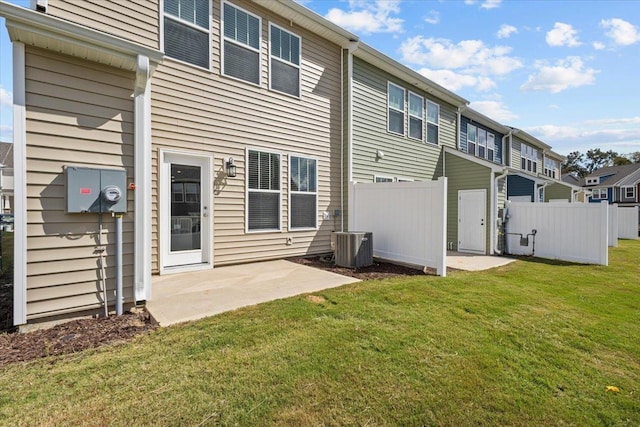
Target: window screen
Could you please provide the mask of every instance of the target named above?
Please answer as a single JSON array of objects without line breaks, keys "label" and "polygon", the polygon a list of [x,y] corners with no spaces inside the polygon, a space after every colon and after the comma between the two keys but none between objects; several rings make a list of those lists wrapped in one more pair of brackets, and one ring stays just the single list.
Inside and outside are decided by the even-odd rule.
[{"label": "window screen", "polygon": [[317,161],[314,159],[304,158],[290,155],[290,229],[303,228],[317,228]]},{"label": "window screen", "polygon": [[300,96],[300,46],[301,42],[299,37],[271,24],[270,29],[270,74],[271,89],[289,94],[295,96]]},{"label": "window screen", "polygon": [[205,68],[209,68],[209,44],[210,40],[209,25],[209,4],[207,0],[165,0],[164,7],[164,49],[167,56]]},{"label": "window screen", "polygon": [[391,83],[388,83],[388,131],[402,135],[404,135],[404,120],[405,98],[405,90],[402,88]]},{"label": "window screen", "polygon": [[427,142],[438,144],[439,136],[439,105],[431,102],[427,100]]},{"label": "window screen", "polygon": [[224,42],[224,51],[223,74],[256,84],[260,84],[260,19],[246,12],[227,3],[223,3],[224,15],[224,26],[223,30]]},{"label": "window screen", "polygon": [[423,140],[423,118],[424,114],[423,103],[424,102],[422,97],[412,93],[409,93],[409,136],[416,139]]},{"label": "window screen", "polygon": [[280,157],[278,154],[249,150],[248,155],[248,212],[247,227],[249,231],[264,230],[280,230]]}]

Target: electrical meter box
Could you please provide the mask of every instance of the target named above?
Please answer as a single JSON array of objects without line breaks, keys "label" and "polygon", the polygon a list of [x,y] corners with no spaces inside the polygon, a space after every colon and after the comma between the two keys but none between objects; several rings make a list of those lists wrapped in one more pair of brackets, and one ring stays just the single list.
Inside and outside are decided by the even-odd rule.
[{"label": "electrical meter box", "polygon": [[126,191],[127,179],[125,170],[113,169],[103,169],[69,166],[65,168],[66,188],[66,213],[125,213],[127,209],[126,201],[127,197]]}]

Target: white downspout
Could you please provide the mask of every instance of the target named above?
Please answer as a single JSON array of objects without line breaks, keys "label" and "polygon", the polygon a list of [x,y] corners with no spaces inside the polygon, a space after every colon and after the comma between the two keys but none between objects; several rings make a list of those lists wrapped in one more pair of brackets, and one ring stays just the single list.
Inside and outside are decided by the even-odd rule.
[{"label": "white downspout", "polygon": [[[495,177],[494,180],[494,201],[493,199],[494,205],[494,214],[497,214],[497,201],[499,190],[498,184],[500,180],[506,179],[509,170],[505,169],[502,174]],[[496,227],[494,234],[494,245],[493,252],[499,255],[502,255],[502,250],[499,249],[498,240],[499,234]],[[497,220],[493,222],[497,226]],[[505,196],[506,198],[506,193]]]},{"label": "white downspout", "polygon": [[[353,181],[353,98],[353,53],[359,48],[359,41],[350,41],[350,42],[347,48],[347,94],[348,98],[347,103],[347,124],[348,128],[347,135],[347,143],[348,147],[347,156],[347,165],[348,169],[347,174],[350,189]],[[350,208],[351,206],[351,199],[350,201],[351,192],[349,191],[347,195],[347,203]],[[352,222],[347,222],[347,230],[352,229],[353,225]],[[344,209],[342,212],[343,225],[344,223]],[[352,213],[349,209],[349,217],[352,218]]]},{"label": "white downspout", "polygon": [[344,170],[345,166],[344,161],[344,131],[345,133],[344,124],[344,52],[345,54],[344,47],[341,51],[340,76],[340,80],[341,84],[340,89],[340,99],[341,121],[341,151],[340,160],[341,158],[340,181],[341,185],[340,194],[340,214],[341,222],[340,231],[344,233],[344,184],[345,186],[344,177]]},{"label": "white downspout", "polygon": [[540,203],[540,199],[542,198],[543,203],[544,201],[544,190],[551,182],[549,181],[547,181],[539,187],[538,186],[537,191],[540,193],[535,196],[537,196],[535,201],[536,203]]},{"label": "white downspout", "polygon": [[507,138],[511,139],[513,131],[512,128],[507,135],[503,136],[501,140],[503,157],[503,164],[506,166],[511,166],[511,142],[510,143],[509,155],[507,158],[506,145],[506,140]]},{"label": "white downspout", "polygon": [[461,114],[467,106],[467,104],[463,104],[457,107],[457,136],[456,140],[457,150],[461,151]]}]

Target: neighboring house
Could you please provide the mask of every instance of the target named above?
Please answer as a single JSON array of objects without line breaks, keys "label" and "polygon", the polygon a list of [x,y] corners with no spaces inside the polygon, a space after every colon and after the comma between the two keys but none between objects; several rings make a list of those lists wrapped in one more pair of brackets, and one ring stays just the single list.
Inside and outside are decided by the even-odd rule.
[{"label": "neighboring house", "polygon": [[561,180],[566,184],[570,185],[574,190],[573,201],[581,203],[586,203],[588,200],[588,196],[591,194],[590,191],[581,187],[581,179],[572,173],[566,173],[561,175]]},{"label": "neighboring house", "polygon": [[13,169],[13,143],[0,142],[0,214],[13,213],[14,188]]},{"label": "neighboring house", "polygon": [[447,234],[448,248],[456,251],[486,254],[500,253],[502,249],[502,212],[506,198],[506,186],[507,170],[503,163],[506,141],[511,129],[470,108],[466,108],[461,112],[457,149],[445,148],[445,174],[448,179],[448,209]]},{"label": "neighboring house", "polygon": [[[134,2],[48,0],[38,12],[0,2],[13,47],[16,177],[15,323],[19,325],[73,315],[96,313],[103,305],[101,279],[113,290],[115,279],[114,226],[109,215],[101,220],[97,214],[66,213],[65,167],[76,166],[126,170],[128,209],[124,217],[123,250],[124,297],[127,304],[152,298],[152,274],[166,274],[237,263],[329,252],[331,231],[340,230],[346,200],[343,191],[346,181],[340,163],[342,144],[342,51],[358,38],[289,0],[142,0]],[[101,242],[106,246],[105,276],[101,271],[96,248]],[[100,219],[105,232],[98,237]]]},{"label": "neighboring house", "polygon": [[589,202],[598,203],[605,200],[612,204],[616,203],[622,206],[635,206],[640,205],[640,164],[630,164],[625,165],[600,168],[591,174],[584,177],[580,182],[583,188],[590,192]]},{"label": "neighboring house", "polygon": [[539,202],[558,201],[563,200],[569,202],[573,201],[573,194],[577,188],[561,180],[560,166],[563,160],[562,156],[552,151],[550,146],[522,130],[513,128],[509,140],[509,153],[507,159],[510,172],[507,181],[507,196],[509,200],[518,201]]}]

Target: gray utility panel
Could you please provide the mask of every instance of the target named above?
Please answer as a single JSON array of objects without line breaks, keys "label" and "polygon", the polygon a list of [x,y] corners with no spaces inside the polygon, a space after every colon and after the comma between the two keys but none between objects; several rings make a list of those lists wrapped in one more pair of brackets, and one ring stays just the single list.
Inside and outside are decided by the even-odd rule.
[{"label": "gray utility panel", "polygon": [[65,168],[66,186],[66,213],[125,213],[127,209],[127,179],[125,170],[111,169],[101,169],[69,166]]}]

